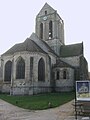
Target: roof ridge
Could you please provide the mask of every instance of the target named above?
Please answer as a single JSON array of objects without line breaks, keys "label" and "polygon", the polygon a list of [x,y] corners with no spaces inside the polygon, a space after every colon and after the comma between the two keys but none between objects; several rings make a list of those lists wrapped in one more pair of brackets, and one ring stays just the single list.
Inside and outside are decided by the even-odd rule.
[{"label": "roof ridge", "polygon": [[[34,41],[29,38],[35,45],[39,47],[38,48],[43,51],[43,52],[47,54],[40,46],[38,46],[38,44],[34,42],[36,41]],[[36,47],[35,48],[38,50]]]},{"label": "roof ridge", "polygon": [[33,41],[42,49],[42,47],[38,45],[38,42],[36,41],[40,41],[43,45],[44,43],[45,48],[46,46],[48,50],[48,52],[50,52],[56,55],[57,57],[57,55],[51,48],[45,41],[40,39],[37,35],[36,33],[32,33],[30,37],[28,38],[31,39]]},{"label": "roof ridge", "polygon": [[64,45],[61,46],[67,46],[78,45],[82,44],[82,41],[81,43],[77,43],[73,44],[75,43]]},{"label": "roof ridge", "polygon": [[[1,55],[13,54],[17,52],[26,51],[37,52],[41,52],[46,54],[46,52],[37,45],[34,41],[29,38],[27,38],[24,42],[17,44],[16,44],[8,50],[3,54]],[[31,48],[30,46],[31,44]]]},{"label": "roof ridge", "polygon": [[68,67],[68,66],[72,68],[75,68],[73,66],[68,63],[64,61],[59,58],[59,59],[56,60],[56,65],[55,63],[54,67],[60,66],[64,67]]}]

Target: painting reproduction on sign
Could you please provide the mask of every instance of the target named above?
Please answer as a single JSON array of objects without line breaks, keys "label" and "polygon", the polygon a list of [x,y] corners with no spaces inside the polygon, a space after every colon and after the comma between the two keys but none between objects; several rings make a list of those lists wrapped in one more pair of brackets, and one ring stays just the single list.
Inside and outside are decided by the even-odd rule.
[{"label": "painting reproduction on sign", "polygon": [[76,100],[81,100],[90,101],[90,81],[76,81]]}]

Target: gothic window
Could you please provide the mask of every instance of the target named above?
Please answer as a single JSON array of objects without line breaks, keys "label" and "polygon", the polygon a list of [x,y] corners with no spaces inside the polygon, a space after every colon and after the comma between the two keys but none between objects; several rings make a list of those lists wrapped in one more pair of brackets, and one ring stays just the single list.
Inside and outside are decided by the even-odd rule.
[{"label": "gothic window", "polygon": [[56,78],[58,81],[60,77],[59,72],[60,71],[57,71]]},{"label": "gothic window", "polygon": [[49,67],[50,75],[50,80],[51,78],[51,73],[52,75],[51,67],[52,69],[51,61],[51,57],[49,55]]},{"label": "gothic window", "polygon": [[49,24],[49,39],[52,39],[52,33],[53,35],[52,30],[53,24],[52,26],[52,21],[50,21]]},{"label": "gothic window", "polygon": [[66,79],[67,77],[67,71],[65,69],[63,72],[63,79]]},{"label": "gothic window", "polygon": [[30,57],[30,79],[32,82],[33,72],[33,65],[34,61],[33,63],[34,59],[33,57]]},{"label": "gothic window", "polygon": [[43,58],[41,58],[38,63],[38,81],[45,81],[45,63]]},{"label": "gothic window", "polygon": [[40,26],[40,38],[43,39],[43,23],[41,23]]},{"label": "gothic window", "polygon": [[4,80],[7,81],[11,81],[11,73],[12,67],[12,63],[13,62],[9,61],[5,64],[5,73]]},{"label": "gothic window", "polygon": [[21,58],[17,61],[16,68],[16,79],[24,79],[25,77],[25,61]]}]

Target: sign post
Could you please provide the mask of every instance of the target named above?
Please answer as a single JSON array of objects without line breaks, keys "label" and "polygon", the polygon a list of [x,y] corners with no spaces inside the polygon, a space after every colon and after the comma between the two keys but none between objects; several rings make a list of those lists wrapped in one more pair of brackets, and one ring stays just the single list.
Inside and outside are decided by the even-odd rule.
[{"label": "sign post", "polygon": [[90,81],[86,80],[84,81],[76,81],[76,85],[74,86],[76,86],[75,99],[75,119],[77,120],[77,105],[79,101],[90,101]]},{"label": "sign post", "polygon": [[[76,95],[76,90],[75,92],[75,119],[77,120],[77,109],[76,111],[77,107],[76,109],[77,105],[76,107],[77,102],[76,104],[77,100]],[[75,89],[76,87],[76,82],[75,84]]]}]

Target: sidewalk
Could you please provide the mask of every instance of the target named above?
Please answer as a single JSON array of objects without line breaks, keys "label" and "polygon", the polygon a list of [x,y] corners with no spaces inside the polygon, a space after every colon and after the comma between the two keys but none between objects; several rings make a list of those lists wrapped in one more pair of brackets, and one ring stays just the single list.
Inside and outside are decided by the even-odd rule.
[{"label": "sidewalk", "polygon": [[[70,101],[70,102],[63,105],[59,107],[51,109],[46,110],[42,110],[32,111],[23,109],[10,104],[0,99],[0,120],[75,120],[75,117],[73,115],[73,109],[74,111],[72,104],[73,101]],[[82,120],[81,118],[77,120]],[[89,119],[84,119],[87,120]]]}]

